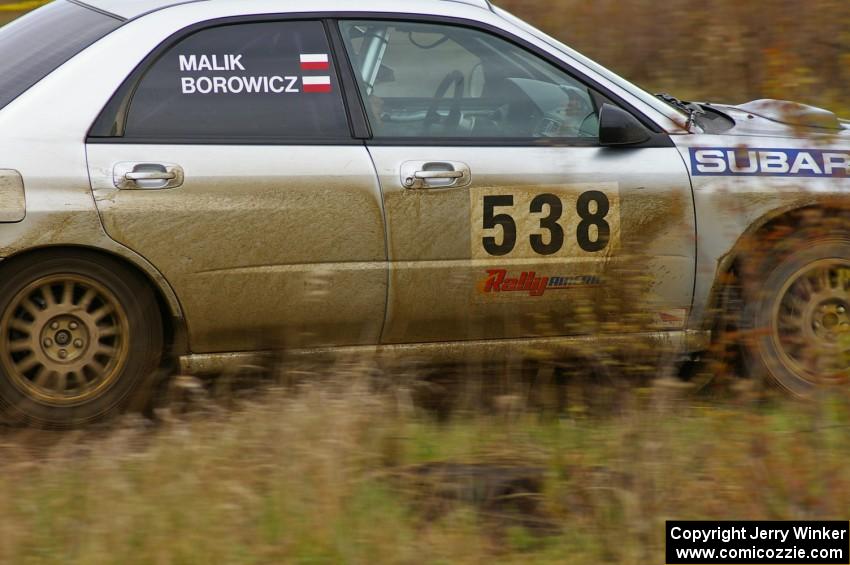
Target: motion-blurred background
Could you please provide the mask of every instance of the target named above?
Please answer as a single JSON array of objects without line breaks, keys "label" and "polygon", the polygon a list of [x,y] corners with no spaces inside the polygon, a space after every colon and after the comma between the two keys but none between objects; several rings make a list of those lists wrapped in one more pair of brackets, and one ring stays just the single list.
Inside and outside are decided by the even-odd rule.
[{"label": "motion-blurred background", "polygon": [[[845,390],[804,403],[769,394],[737,380],[710,392],[668,378],[655,382],[569,384],[566,410],[553,402],[541,374],[527,375],[518,364],[494,375],[474,365],[457,374],[416,369],[383,375],[367,359],[348,359],[327,368],[271,366],[223,376],[215,385],[180,376],[167,392],[167,407],[148,420],[133,415],[98,429],[56,433],[0,427],[0,563],[540,563],[663,563],[664,523],[667,519],[847,519],[850,506],[850,394]],[[499,4],[648,90],[669,92],[681,98],[738,103],[767,96],[824,106],[850,118],[850,0],[496,0]],[[0,2],[0,25],[44,2]]]},{"label": "motion-blurred background", "polygon": [[739,103],[759,98],[772,98],[793,100],[826,107],[844,115],[850,113],[850,2],[842,0],[672,0],[661,2],[651,0],[498,0],[496,4],[514,13],[603,65],[652,92],[669,92],[682,99]]}]

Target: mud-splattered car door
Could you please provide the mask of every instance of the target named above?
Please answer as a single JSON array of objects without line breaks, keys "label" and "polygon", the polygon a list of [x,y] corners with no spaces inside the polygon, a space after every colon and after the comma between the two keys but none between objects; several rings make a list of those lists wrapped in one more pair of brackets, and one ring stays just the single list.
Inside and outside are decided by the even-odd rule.
[{"label": "mud-splattered car door", "polygon": [[173,286],[186,313],[193,352],[241,351],[276,345],[308,346],[376,344],[384,318],[387,286],[385,232],[379,186],[366,148],[352,137],[325,29],[320,21],[255,21],[188,30],[150,57],[119,91],[92,131],[87,148],[94,193],[103,222],[110,236],[148,259]]},{"label": "mud-splattered car door", "polygon": [[579,335],[596,333],[684,329],[692,298],[695,262],[695,227],[691,187],[683,161],[664,133],[637,147],[612,148],[599,146],[599,109],[603,103],[619,105],[614,96],[592,86],[528,49],[492,32],[425,20],[421,21],[342,20],[338,27],[352,63],[374,136],[368,145],[381,182],[388,227],[390,286],[384,343],[398,343]]}]

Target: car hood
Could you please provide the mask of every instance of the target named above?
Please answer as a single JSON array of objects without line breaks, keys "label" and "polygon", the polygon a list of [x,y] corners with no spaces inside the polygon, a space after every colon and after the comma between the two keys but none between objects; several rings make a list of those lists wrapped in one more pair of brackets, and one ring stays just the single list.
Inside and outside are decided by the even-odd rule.
[{"label": "car hood", "polygon": [[830,135],[850,138],[850,121],[840,119],[831,111],[796,102],[770,99],[761,99],[738,105],[710,104],[711,107],[726,114],[735,121],[735,126],[723,135],[766,135],[784,137],[797,137],[809,135]]}]

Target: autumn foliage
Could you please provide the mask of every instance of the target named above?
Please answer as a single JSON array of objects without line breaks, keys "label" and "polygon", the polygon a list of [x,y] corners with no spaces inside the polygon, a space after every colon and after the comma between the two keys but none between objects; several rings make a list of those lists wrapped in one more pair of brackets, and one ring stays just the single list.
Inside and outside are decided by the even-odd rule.
[{"label": "autumn foliage", "polygon": [[685,99],[739,103],[760,98],[777,98],[813,104],[850,116],[850,4],[847,0],[712,0],[701,2],[690,0],[672,0],[661,3],[650,0],[498,0],[496,4],[533,24],[589,57],[652,92],[666,91]]}]

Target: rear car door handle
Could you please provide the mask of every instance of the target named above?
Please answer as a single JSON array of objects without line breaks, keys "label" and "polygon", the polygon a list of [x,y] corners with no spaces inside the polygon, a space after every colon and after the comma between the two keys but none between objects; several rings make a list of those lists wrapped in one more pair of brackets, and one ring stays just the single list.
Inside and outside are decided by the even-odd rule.
[{"label": "rear car door handle", "polygon": [[166,163],[136,162],[123,162],[115,165],[113,172],[113,180],[115,187],[124,190],[156,190],[177,188],[183,184],[184,174],[182,167],[178,165]]},{"label": "rear car door handle", "polygon": [[401,184],[407,189],[413,190],[430,189],[461,188],[471,184],[471,174],[469,166],[464,163],[444,161],[412,161],[401,164]]}]

